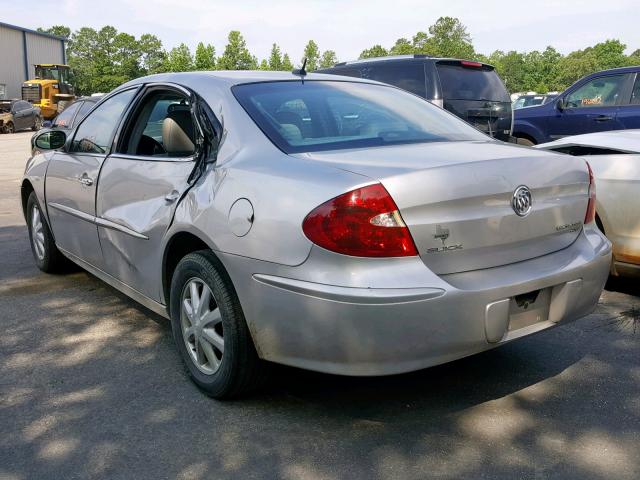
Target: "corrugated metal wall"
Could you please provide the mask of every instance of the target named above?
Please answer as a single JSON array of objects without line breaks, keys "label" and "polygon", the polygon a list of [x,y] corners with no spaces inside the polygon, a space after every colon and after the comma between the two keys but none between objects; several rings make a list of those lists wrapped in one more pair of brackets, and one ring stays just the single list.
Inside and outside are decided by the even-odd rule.
[{"label": "corrugated metal wall", "polygon": [[21,84],[25,79],[23,45],[23,32],[7,28],[0,26],[0,84],[6,85],[6,98],[19,98],[21,95]]},{"label": "corrugated metal wall", "polygon": [[[64,63],[62,41],[54,38],[50,38],[39,35],[0,25],[0,85],[5,85],[5,98],[21,98],[21,85],[26,80],[25,73],[25,61],[24,46],[26,34],[28,74],[31,79],[34,75],[33,63]],[[0,94],[2,89],[0,86]]]},{"label": "corrugated metal wall", "polygon": [[61,42],[57,40],[37,35],[28,32],[26,33],[27,47],[28,54],[27,58],[29,69],[29,77],[33,78],[35,74],[33,65],[37,63],[46,63],[63,64],[63,59]]}]

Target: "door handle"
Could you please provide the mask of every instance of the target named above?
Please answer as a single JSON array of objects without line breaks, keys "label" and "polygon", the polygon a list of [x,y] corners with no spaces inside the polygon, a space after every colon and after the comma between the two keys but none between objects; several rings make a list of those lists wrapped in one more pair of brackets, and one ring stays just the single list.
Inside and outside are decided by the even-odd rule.
[{"label": "door handle", "polygon": [[608,115],[600,115],[596,117],[595,117],[594,121],[599,122],[609,121],[613,119],[613,117]]},{"label": "door handle", "polygon": [[172,203],[176,201],[179,198],[180,194],[177,190],[174,190],[165,196],[165,201],[168,203]]},{"label": "door handle", "polygon": [[89,186],[93,185],[93,179],[88,176],[87,173],[84,173],[78,180],[79,180],[79,182],[85,186]]}]

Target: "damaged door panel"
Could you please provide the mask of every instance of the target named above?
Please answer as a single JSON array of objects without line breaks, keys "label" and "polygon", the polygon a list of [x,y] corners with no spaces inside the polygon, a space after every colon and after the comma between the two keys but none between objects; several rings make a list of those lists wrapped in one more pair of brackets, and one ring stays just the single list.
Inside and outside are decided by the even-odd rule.
[{"label": "damaged door panel", "polygon": [[[162,262],[162,240],[173,218],[176,206],[189,185],[189,177],[194,168],[195,161],[191,159],[166,159],[162,161],[114,155],[108,158],[102,168],[98,190],[97,215],[98,231],[107,273],[156,301],[160,301],[160,270]],[[158,279],[151,283],[148,279]]]}]

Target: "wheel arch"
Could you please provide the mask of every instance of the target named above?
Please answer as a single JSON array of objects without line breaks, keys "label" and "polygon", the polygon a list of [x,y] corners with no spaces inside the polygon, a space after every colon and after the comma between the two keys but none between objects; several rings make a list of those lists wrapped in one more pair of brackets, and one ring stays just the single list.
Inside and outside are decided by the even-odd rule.
[{"label": "wheel arch", "polygon": [[542,132],[534,125],[528,122],[522,121],[516,121],[513,130],[512,136],[517,137],[523,138],[527,138],[535,144],[544,143],[544,136]]},{"label": "wheel arch", "polygon": [[35,190],[30,180],[24,179],[21,185],[21,202],[23,214],[24,218],[27,219],[27,205],[28,199],[31,193],[36,191]]},{"label": "wheel arch", "polygon": [[165,246],[162,258],[162,292],[167,309],[169,309],[171,280],[178,264],[182,258],[191,253],[201,250],[209,250],[217,258],[217,256],[208,243],[199,236],[191,232],[185,231],[179,231],[174,233],[167,242]]}]

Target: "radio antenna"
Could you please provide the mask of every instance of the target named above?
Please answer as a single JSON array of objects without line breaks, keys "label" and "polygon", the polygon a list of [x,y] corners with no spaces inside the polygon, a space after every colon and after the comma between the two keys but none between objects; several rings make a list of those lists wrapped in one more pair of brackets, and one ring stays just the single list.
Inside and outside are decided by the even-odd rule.
[{"label": "radio antenna", "polygon": [[301,78],[302,83],[304,84],[304,78],[307,74],[306,67],[307,61],[307,57],[305,57],[303,61],[302,67],[299,69],[293,69],[292,74],[300,76]]}]

